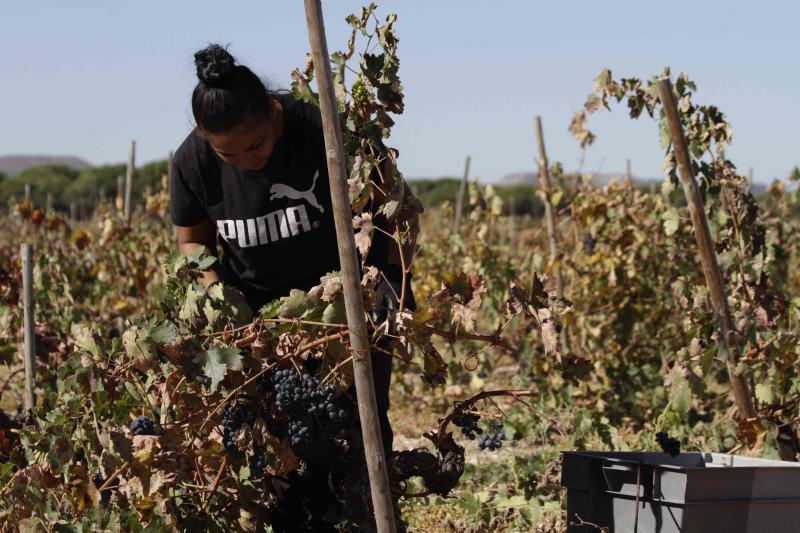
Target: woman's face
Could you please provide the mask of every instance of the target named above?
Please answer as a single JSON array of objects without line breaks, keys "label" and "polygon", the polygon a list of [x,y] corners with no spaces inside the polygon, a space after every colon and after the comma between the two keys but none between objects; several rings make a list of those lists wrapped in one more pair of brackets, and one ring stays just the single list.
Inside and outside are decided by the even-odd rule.
[{"label": "woman's face", "polygon": [[225,161],[239,166],[246,170],[257,171],[265,166],[282,131],[283,118],[280,103],[276,101],[277,108],[273,109],[272,118],[253,119],[230,131],[222,133],[211,133],[200,129],[217,154]]}]

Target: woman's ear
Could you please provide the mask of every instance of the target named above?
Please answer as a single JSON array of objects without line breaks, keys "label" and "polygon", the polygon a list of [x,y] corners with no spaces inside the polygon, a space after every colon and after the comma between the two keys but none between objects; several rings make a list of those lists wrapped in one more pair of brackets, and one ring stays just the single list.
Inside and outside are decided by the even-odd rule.
[{"label": "woman's ear", "polygon": [[271,100],[270,104],[272,109],[273,115],[273,117],[275,113],[281,113],[283,110],[282,105],[279,99],[268,94],[267,98]]}]

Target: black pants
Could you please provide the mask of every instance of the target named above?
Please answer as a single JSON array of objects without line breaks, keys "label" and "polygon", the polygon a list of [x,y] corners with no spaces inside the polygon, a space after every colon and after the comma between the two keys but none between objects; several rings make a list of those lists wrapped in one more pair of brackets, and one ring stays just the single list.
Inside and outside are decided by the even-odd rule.
[{"label": "black pants", "polygon": [[385,454],[391,453],[393,442],[393,431],[388,416],[388,412],[390,405],[389,395],[391,382],[392,364],[391,348],[388,340],[381,339],[378,343],[378,347],[390,353],[386,353],[375,350],[372,351],[372,369],[377,408]]}]

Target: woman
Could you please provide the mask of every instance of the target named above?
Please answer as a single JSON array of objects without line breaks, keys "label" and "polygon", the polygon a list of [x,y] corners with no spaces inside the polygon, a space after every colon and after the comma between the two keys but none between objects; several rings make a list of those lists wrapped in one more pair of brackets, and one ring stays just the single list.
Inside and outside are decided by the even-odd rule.
[{"label": "woman", "polygon": [[[256,75],[245,66],[237,65],[233,57],[219,45],[211,45],[195,54],[198,82],[192,94],[192,110],[197,125],[174,154],[170,185],[171,219],[177,229],[179,252],[188,255],[199,247],[216,256],[218,240],[223,253],[217,267],[205,272],[201,281],[206,287],[218,281],[238,287],[255,311],[266,303],[287,294],[293,288],[305,290],[319,283],[320,276],[340,268],[331,203],[320,112],[316,106],[294,100],[290,94],[269,92]],[[377,232],[366,262],[379,268],[383,274],[372,319],[382,322],[388,309],[396,307],[403,275],[396,246]],[[392,434],[387,415],[389,405],[388,392],[391,373],[391,355],[375,352],[373,356],[373,372],[384,444],[387,453],[391,450]],[[407,307],[414,308],[413,295],[408,291]]]}]

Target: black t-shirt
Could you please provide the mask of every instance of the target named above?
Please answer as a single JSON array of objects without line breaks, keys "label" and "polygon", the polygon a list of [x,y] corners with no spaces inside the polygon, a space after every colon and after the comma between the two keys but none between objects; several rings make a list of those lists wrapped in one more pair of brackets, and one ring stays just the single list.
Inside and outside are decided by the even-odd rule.
[{"label": "black t-shirt", "polygon": [[240,288],[256,309],[268,301],[287,294],[292,287],[305,290],[317,284],[322,275],[340,268],[319,107],[293,100],[291,94],[280,94],[284,120],[283,130],[264,168],[259,171],[249,171],[221,159],[197,129],[193,130],[174,154],[170,188],[172,222],[179,226],[191,226],[210,218],[217,229],[222,252],[221,263],[223,280]]}]

